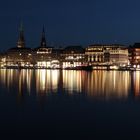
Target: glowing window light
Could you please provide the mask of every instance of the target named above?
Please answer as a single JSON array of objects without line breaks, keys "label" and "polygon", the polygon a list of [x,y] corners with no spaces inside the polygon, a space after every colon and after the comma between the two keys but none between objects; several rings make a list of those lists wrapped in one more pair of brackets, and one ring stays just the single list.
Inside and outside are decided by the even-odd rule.
[{"label": "glowing window light", "polygon": [[2,58],[2,62],[6,62],[6,58]]},{"label": "glowing window light", "polygon": [[136,65],[132,66],[135,68],[136,68]]},{"label": "glowing window light", "polygon": [[43,61],[44,62],[37,62],[37,66],[42,67],[46,67],[47,66],[47,62]]},{"label": "glowing window light", "polygon": [[110,66],[110,70],[111,69],[117,70],[118,68],[118,66]]}]

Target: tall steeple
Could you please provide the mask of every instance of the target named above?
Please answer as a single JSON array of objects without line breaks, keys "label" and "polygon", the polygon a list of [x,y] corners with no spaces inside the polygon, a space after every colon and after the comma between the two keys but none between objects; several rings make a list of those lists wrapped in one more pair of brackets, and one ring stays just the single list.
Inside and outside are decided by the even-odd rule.
[{"label": "tall steeple", "polygon": [[23,24],[21,22],[19,30],[19,38],[17,43],[17,47],[20,48],[24,48],[25,46],[24,32],[23,28]]},{"label": "tall steeple", "polygon": [[43,27],[42,34],[40,47],[46,47],[48,45],[46,45],[45,32],[44,25]]}]

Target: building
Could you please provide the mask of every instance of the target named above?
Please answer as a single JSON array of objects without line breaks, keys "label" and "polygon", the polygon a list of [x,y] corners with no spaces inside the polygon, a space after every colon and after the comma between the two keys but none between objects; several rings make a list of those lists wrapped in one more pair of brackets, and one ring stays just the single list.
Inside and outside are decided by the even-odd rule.
[{"label": "building", "polygon": [[115,45],[104,45],[97,44],[93,45],[90,45],[90,46],[86,48],[85,54],[86,54],[88,59],[88,63],[91,65],[109,65],[124,66],[128,65],[128,50],[125,46],[121,45],[113,44]]},{"label": "building", "polygon": [[52,61],[51,65],[52,63],[52,68],[62,68],[62,63],[63,65],[61,55],[63,51],[64,48],[58,47],[60,48],[53,48],[52,51]]},{"label": "building", "polygon": [[35,68],[59,68],[60,64],[59,63],[57,52],[53,47],[49,47],[46,42],[45,34],[45,30],[43,26],[42,36],[41,39],[40,46],[34,49],[33,53],[33,57],[35,62],[34,61]]},{"label": "building", "polygon": [[80,46],[68,46],[65,48],[64,49],[61,54],[62,69],[63,68],[74,68],[86,65],[85,50],[85,49]]},{"label": "building", "polygon": [[3,68],[5,66],[6,60],[6,54],[4,53],[0,53],[0,68]]},{"label": "building", "polygon": [[129,62],[128,55],[128,48],[122,45],[114,44],[116,45],[110,45],[104,46],[104,53],[105,59],[105,63],[108,62],[110,63],[108,64],[119,66],[127,66]]},{"label": "building", "polygon": [[136,68],[140,68],[140,43],[136,43],[132,46],[129,46],[129,59],[131,66]]},{"label": "building", "polygon": [[100,64],[104,62],[104,46],[100,45],[91,45],[87,47],[85,51],[85,55],[86,55],[88,59],[87,60],[89,64],[89,65]]},{"label": "building", "polygon": [[19,38],[17,43],[17,47],[11,48],[6,52],[5,61],[5,67],[14,67],[12,68],[16,67],[14,68],[19,67],[33,67],[32,60],[33,60],[32,57],[32,49],[30,48],[25,47],[25,43],[24,34],[23,25],[21,24],[19,32]]}]

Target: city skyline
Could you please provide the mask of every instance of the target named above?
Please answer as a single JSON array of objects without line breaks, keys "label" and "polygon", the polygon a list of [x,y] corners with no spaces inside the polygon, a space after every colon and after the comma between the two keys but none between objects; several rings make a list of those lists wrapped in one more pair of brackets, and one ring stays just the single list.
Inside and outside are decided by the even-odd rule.
[{"label": "city skyline", "polygon": [[47,1],[43,0],[35,2],[31,0],[27,2],[28,1],[20,2],[15,0],[13,1],[2,1],[0,8],[1,10],[0,15],[1,19],[0,36],[0,50],[7,50],[8,48],[15,47],[17,42],[18,34],[18,28],[21,20],[23,21],[25,32],[26,41],[27,47],[35,48],[39,44],[41,31],[43,25],[45,25],[48,44],[55,46],[63,46],[79,44],[83,46],[86,46],[90,44],[95,44],[100,43],[107,44],[114,43],[127,45],[131,45],[135,42],[139,42],[140,40],[139,26],[140,22],[139,15],[139,0],[131,1],[132,0],[124,1],[116,1],[116,2],[109,0],[108,1],[98,0],[90,1],[92,0],[84,1],[78,1],[80,0],[72,1],[68,1],[60,0],[59,2],[55,0],[52,1],[48,0]]},{"label": "city skyline", "polygon": [[68,140],[93,139],[97,140],[108,139],[130,139],[134,140],[139,138],[140,114],[140,22],[140,0],[23,0],[1,0],[0,7],[0,99],[0,137],[6,139],[35,139]]},{"label": "city skyline", "polygon": [[[107,43],[101,42],[93,43],[89,42],[89,43],[85,45],[78,43],[80,44],[73,44],[75,43],[70,44],[56,45],[52,43],[53,44],[49,43],[48,44],[49,40],[46,37],[46,30],[44,24],[42,27],[42,32],[40,32],[40,37],[38,37],[38,42],[37,44],[33,46],[29,46],[28,44],[31,44],[29,42],[27,43],[25,34],[23,22],[20,22],[18,29],[17,36],[17,38],[14,46],[10,47],[12,46],[7,47],[9,48],[1,49],[1,46],[0,48],[1,50],[0,51],[3,51],[4,52],[11,48],[13,48],[17,47],[19,39],[20,39],[20,36],[24,36],[23,37],[23,38],[25,45],[24,43],[24,47],[29,48],[36,49],[34,48],[40,47],[40,44],[42,40],[42,36],[44,36],[45,40],[45,46],[43,47],[49,47],[58,48],[62,48],[64,49],[65,47],[72,46],[70,47],[74,46],[72,47],[76,46],[80,46],[84,48],[87,48],[88,46],[95,45],[103,46],[110,45],[120,45],[125,47],[129,47],[135,44],[135,43],[139,43],[140,41],[138,42],[133,42],[133,44],[127,44],[127,45],[122,42],[123,43],[118,43],[114,41],[114,42]],[[22,35],[21,34],[22,31]]]}]

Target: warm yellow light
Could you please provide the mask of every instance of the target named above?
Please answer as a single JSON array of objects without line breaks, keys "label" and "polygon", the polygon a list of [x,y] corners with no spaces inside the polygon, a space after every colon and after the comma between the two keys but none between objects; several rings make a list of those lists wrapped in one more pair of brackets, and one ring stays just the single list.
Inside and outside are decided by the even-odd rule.
[{"label": "warm yellow light", "polygon": [[110,69],[117,70],[118,70],[118,66],[110,66]]}]

